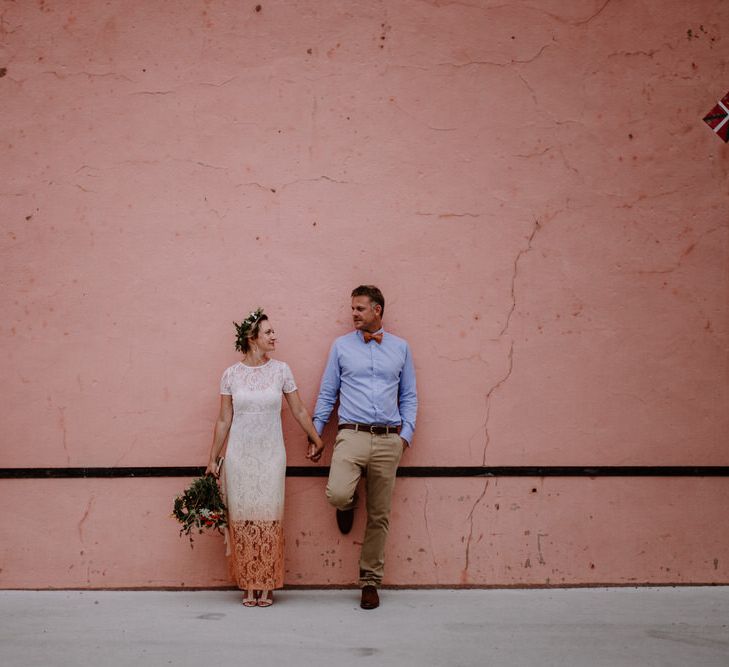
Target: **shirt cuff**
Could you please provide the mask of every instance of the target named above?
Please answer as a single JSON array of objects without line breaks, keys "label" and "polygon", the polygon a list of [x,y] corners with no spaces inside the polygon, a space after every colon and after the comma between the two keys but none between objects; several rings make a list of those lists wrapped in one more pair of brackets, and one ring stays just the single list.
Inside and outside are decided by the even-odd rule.
[{"label": "shirt cuff", "polygon": [[412,439],[414,432],[412,428],[407,425],[403,425],[403,426],[400,432],[400,437],[407,441],[409,446],[412,442]]},{"label": "shirt cuff", "polygon": [[314,426],[318,434],[321,436],[322,433],[325,425],[326,424],[315,418],[313,421]]}]

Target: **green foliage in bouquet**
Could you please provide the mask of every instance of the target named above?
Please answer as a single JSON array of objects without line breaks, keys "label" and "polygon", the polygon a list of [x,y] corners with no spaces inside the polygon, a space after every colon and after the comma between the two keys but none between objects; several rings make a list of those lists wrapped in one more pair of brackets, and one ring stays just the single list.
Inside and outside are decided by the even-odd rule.
[{"label": "green foliage in bouquet", "polygon": [[214,528],[221,532],[221,528],[227,526],[227,509],[221,496],[216,478],[211,475],[206,475],[193,481],[181,496],[177,496],[174,501],[173,516],[182,526],[179,535],[188,534],[192,548],[193,539],[191,533],[193,529],[197,528],[199,533],[203,533],[204,529]]}]

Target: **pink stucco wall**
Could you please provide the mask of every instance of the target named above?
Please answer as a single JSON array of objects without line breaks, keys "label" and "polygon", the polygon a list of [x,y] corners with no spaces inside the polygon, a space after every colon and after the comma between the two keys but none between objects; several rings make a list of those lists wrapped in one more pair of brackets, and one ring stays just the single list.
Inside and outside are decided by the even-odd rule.
[{"label": "pink stucco wall", "polygon": [[[359,282],[376,282],[388,298],[385,326],[410,340],[415,355],[421,405],[416,439],[404,465],[729,465],[729,339],[728,149],[700,120],[729,87],[729,71],[723,34],[729,7],[721,0],[485,2],[145,1],[3,2],[0,23],[2,274],[0,467],[205,465],[221,370],[235,361],[231,321],[258,304],[266,307],[280,336],[278,357],[291,364],[306,403],[312,407],[328,345],[349,327],[348,293]],[[491,585],[729,581],[729,543],[724,530],[729,488],[722,478],[412,479],[398,481],[386,581],[392,584]],[[185,479],[0,480],[0,505],[19,514],[0,523],[0,587],[215,586],[227,583],[220,539],[204,536],[191,551],[168,516],[172,497],[186,485]],[[323,480],[295,478],[287,483],[288,584],[345,584],[354,582],[362,516],[347,539],[339,535],[323,495]],[[304,465],[304,439],[284,414],[289,465]]]}]

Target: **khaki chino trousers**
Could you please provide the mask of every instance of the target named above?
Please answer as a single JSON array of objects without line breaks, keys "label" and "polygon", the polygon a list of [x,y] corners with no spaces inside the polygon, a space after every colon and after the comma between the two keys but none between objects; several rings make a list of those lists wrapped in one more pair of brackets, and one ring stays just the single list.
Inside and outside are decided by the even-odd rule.
[{"label": "khaki chino trousers", "polygon": [[364,539],[361,551],[359,570],[359,586],[370,585],[380,586],[384,571],[384,553],[389,524],[390,509],[397,468],[403,453],[402,439],[396,434],[375,435],[365,431],[344,430],[339,431],[335,441],[326,493],[328,501],[337,509],[344,510],[352,508],[356,502],[356,487],[364,471],[366,471],[366,499],[367,521]]}]

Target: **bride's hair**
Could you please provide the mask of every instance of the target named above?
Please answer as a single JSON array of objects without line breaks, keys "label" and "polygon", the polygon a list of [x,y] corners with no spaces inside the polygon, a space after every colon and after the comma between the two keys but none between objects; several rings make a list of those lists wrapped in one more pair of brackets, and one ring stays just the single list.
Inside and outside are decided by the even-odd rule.
[{"label": "bride's hair", "polygon": [[259,335],[261,323],[269,319],[261,307],[250,313],[240,324],[234,323],[236,330],[236,340],[235,344],[236,350],[245,353],[250,350],[250,341],[256,339]]}]

